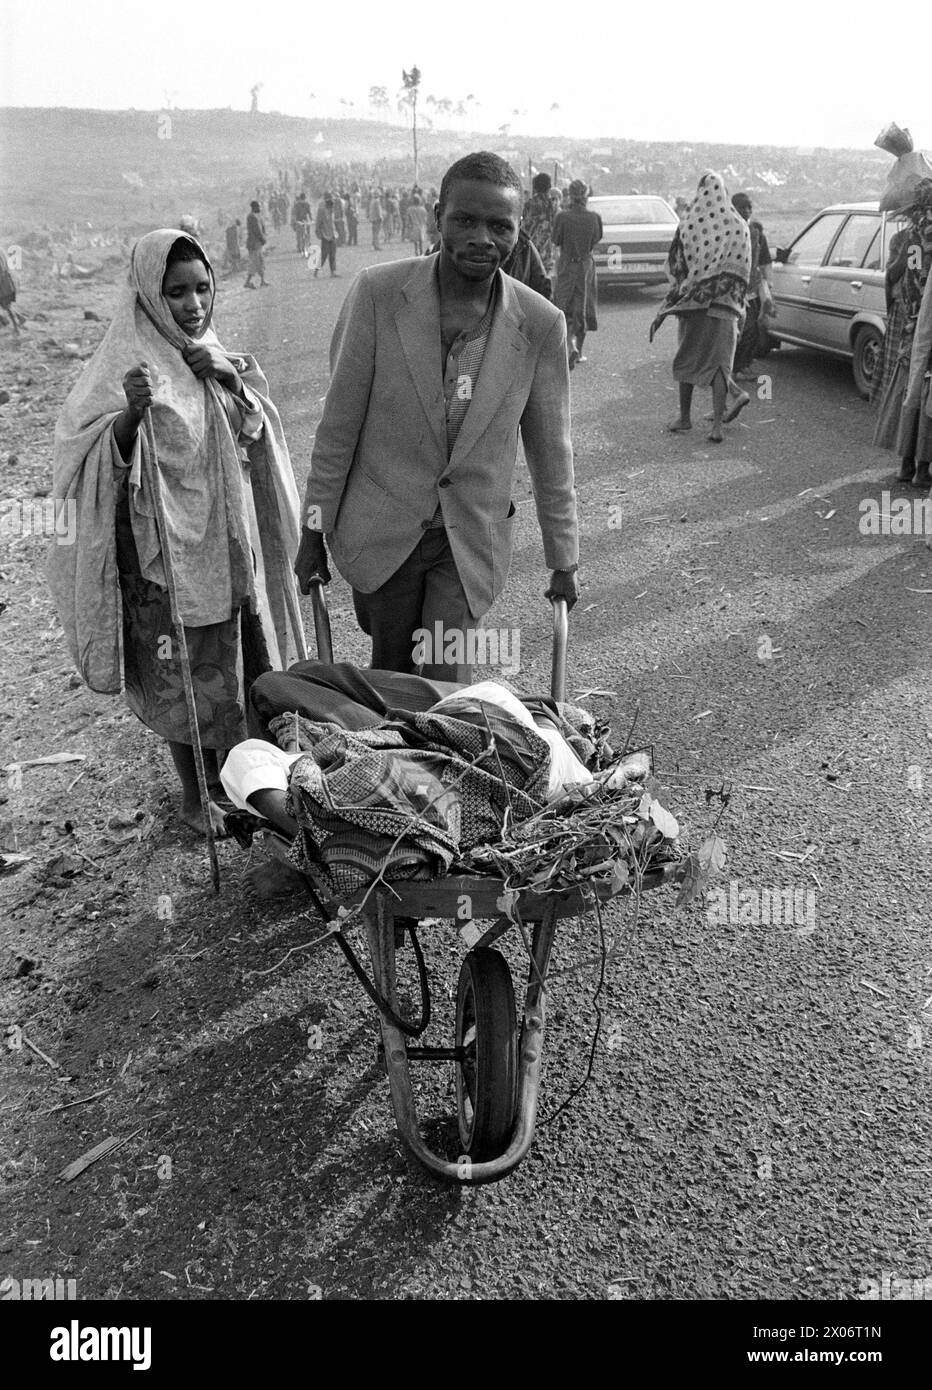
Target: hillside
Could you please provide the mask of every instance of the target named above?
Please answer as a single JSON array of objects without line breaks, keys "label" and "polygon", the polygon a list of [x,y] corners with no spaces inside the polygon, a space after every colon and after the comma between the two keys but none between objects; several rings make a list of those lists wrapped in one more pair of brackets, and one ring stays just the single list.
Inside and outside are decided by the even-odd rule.
[{"label": "hillside", "polygon": [[[408,134],[372,122],[320,123],[281,116],[224,111],[116,112],[88,110],[8,108],[0,110],[0,204],[3,229],[11,234],[90,221],[97,227],[151,221],[160,211],[174,217],[181,209],[204,213],[219,202],[235,203],[258,182],[269,177],[276,162],[304,157],[321,150],[332,150],[335,158],[352,160],[404,154]],[[322,131],[327,144],[314,143]]]},{"label": "hillside", "polygon": [[[12,239],[40,229],[131,229],[171,219],[188,210],[214,226],[218,210],[231,211],[281,168],[309,160],[310,183],[325,183],[328,167],[352,166],[352,173],[401,182],[411,180],[410,131],[373,120],[319,121],[267,113],[250,114],[236,111],[110,111],[7,107],[0,110],[0,231]],[[650,191],[669,195],[688,192],[705,166],[725,170],[729,182],[760,190],[760,205],[776,211],[806,210],[837,198],[876,197],[891,161],[875,148],[856,151],[634,142],[606,136],[580,141],[426,129],[419,132],[422,182],[436,182],[448,161],[472,147],[500,149],[526,175],[529,160],[550,170],[555,155],[561,158],[562,175],[585,177],[600,192]]]}]

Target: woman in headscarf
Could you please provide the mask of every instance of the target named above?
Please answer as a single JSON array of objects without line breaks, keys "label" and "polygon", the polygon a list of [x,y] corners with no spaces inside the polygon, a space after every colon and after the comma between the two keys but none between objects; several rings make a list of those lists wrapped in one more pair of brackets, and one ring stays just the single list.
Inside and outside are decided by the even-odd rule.
[{"label": "woman in headscarf", "polygon": [[536,249],[543,264],[545,273],[552,281],[555,271],[556,259],[553,241],[553,225],[561,206],[560,194],[552,188],[551,177],[545,172],[539,172],[532,178],[532,192],[525,205],[522,216],[522,226]]},{"label": "woman in headscarf", "polygon": [[926,440],[917,432],[922,419],[916,410],[915,390],[908,408],[906,401],[908,384],[915,383],[911,375],[911,361],[914,337],[924,290],[932,268],[932,179],[924,178],[916,183],[908,213],[907,237],[897,259],[902,260],[903,268],[900,280],[901,322],[894,364],[882,398],[874,436],[874,444],[896,450],[902,460],[896,480],[922,487],[929,487],[928,454],[916,453],[917,447],[926,448]]},{"label": "woman in headscarf", "polygon": [[[184,627],[208,782],[216,789],[221,753],[246,737],[245,696],[255,676],[305,654],[291,561],[299,536],[299,500],[279,417],[254,358],[226,353],[211,327],[216,284],[208,258],[195,238],[161,229],[143,236],[132,249],[128,280],[107,333],[62,408],[55,435],[54,495],[76,518],[76,545],[51,547],[48,575],[72,657],[91,690],[124,695],[141,721],[167,741],[182,787],[181,819],[198,830],[203,824],[178,646],[173,628],[153,484],[160,490],[180,616]],[[215,829],[222,829],[222,811],[212,801],[210,812]],[[145,421],[150,412],[154,452]]]},{"label": "woman in headscarf", "polygon": [[[722,425],[733,420],[750,399],[746,392],[738,391],[731,376],[739,326],[745,308],[751,264],[751,243],[748,225],[731,204],[724,183],[716,173],[707,170],[699,181],[697,192],[672,240],[667,266],[674,282],[650,330],[651,342],[658,327],[670,314],[678,317],[680,342],[673,364],[673,375],[679,386],[680,415],[667,427],[677,433],[690,430],[693,388],[711,386],[713,406],[712,428],[708,438],[713,443],[724,439]],[[729,388],[737,397],[726,411]]]},{"label": "woman in headscarf", "polygon": [[571,372],[577,363],[586,361],[582,351],[586,331],[597,331],[597,287],[595,263],[592,253],[603,237],[603,224],[600,216],[586,208],[588,189],[581,180],[575,180],[569,185],[570,205],[568,210],[559,212],[553,224],[553,243],[560,253],[553,299],[556,307],[562,310],[567,320],[567,343],[569,367]]}]

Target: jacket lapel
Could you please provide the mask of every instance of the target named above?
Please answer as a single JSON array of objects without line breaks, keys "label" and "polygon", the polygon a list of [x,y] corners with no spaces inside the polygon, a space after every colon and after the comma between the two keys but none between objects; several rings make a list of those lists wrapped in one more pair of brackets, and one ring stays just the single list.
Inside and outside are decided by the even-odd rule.
[{"label": "jacket lapel", "polygon": [[418,395],[438,445],[446,456],[446,420],[442,382],[439,292],[436,281],[435,257],[428,257],[416,267],[402,289],[403,302],[396,311],[395,320],[405,359]]},{"label": "jacket lapel", "polygon": [[514,386],[516,365],[528,347],[528,341],[521,331],[524,317],[512,288],[509,276],[499,271],[499,303],[495,311],[475,391],[456,440],[450,461],[452,465],[472,449],[492,421],[509,389]]}]

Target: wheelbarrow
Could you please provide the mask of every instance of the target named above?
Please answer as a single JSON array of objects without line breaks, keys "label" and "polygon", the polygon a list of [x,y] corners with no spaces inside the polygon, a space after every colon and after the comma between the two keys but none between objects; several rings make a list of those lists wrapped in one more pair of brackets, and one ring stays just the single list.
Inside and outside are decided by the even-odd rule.
[{"label": "wheelbarrow", "polygon": [[[347,910],[361,905],[372,972],[370,979],[335,919],[331,918],[333,935],[379,1013],[381,1062],[387,1074],[397,1127],[408,1149],[430,1172],[447,1181],[478,1184],[499,1180],[512,1172],[528,1152],[534,1140],[546,1019],[546,980],[557,924],[563,918],[580,916],[591,905],[593,891],[601,902],[615,896],[607,883],[542,895],[523,890],[515,903],[504,903],[502,881],[493,875],[449,875],[430,881],[396,881],[372,891],[362,890],[342,902]],[[415,1045],[430,1022],[430,991],[426,968],[414,924],[428,918],[453,922],[469,949],[460,967],[457,992],[453,1046]],[[460,1152],[454,1160],[435,1153],[422,1138],[410,1068],[413,1063],[453,1064]],[[522,1011],[518,1014],[510,966],[493,944],[515,925],[514,916],[531,927],[528,974]],[[419,1019],[401,1016],[395,952],[409,934],[418,970],[421,1000]],[[556,701],[565,697],[568,621],[566,600],[554,600],[551,693]],[[316,581],[311,590],[319,660],[333,662],[330,624],[323,587]],[[289,839],[276,830],[265,830],[269,852],[291,864]],[[672,878],[678,866],[672,862],[642,876],[641,888],[655,888]],[[484,931],[474,923],[491,921]]]}]

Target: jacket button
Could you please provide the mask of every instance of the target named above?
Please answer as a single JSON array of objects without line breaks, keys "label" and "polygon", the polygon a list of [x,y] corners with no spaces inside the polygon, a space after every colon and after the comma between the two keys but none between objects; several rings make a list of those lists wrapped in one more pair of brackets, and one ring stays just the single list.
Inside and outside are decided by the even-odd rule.
[{"label": "jacket button", "polygon": [[447,487],[451,485],[451,480],[447,478],[443,478],[439,480],[439,487]]},{"label": "jacket button", "polygon": [[425,530],[430,528],[431,524],[431,520],[429,519],[421,522],[421,528]]}]

